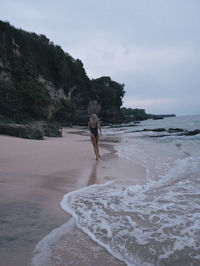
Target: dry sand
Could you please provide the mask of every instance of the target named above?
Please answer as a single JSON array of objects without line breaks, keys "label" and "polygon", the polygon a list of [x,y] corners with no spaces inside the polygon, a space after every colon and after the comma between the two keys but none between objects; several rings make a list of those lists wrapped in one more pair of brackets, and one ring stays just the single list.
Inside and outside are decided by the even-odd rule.
[{"label": "dry sand", "polygon": [[89,135],[80,135],[78,129],[67,128],[63,130],[63,138],[48,138],[39,141],[35,140],[29,140],[6,136],[0,136],[0,244],[0,266],[19,266],[28,265],[33,250],[36,244],[53,229],[58,227],[66,222],[70,216],[60,208],[60,202],[64,194],[82,187],[96,183],[103,183],[112,179],[133,177],[137,180],[138,176],[145,178],[145,171],[141,166],[120,158],[114,154],[113,144],[108,141],[102,142],[100,152],[102,156],[101,160],[96,161],[91,143],[90,144]]}]

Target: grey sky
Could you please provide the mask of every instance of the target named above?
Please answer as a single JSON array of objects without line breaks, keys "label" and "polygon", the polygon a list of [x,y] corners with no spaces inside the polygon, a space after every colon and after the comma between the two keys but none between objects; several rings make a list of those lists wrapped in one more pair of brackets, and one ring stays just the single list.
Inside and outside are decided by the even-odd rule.
[{"label": "grey sky", "polygon": [[106,75],[117,81],[125,84],[126,94],[124,98],[124,106],[135,108],[144,108],[149,113],[159,114],[164,113],[176,113],[177,115],[200,114],[200,14],[200,0],[194,0],[68,0],[49,1],[29,0],[0,0],[0,19],[9,21],[13,25],[19,28],[45,35],[56,44],[58,44],[75,58],[81,59],[89,77],[94,78]]}]

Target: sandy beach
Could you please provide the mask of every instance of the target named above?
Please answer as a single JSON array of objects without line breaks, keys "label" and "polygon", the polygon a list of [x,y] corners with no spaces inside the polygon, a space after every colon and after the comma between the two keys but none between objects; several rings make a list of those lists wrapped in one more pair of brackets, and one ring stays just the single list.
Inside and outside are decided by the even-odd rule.
[{"label": "sandy beach", "polygon": [[[64,128],[62,138],[47,138],[42,141],[22,139],[8,136],[0,136],[0,145],[1,149],[0,154],[0,194],[1,192],[0,206],[1,214],[0,218],[1,230],[0,236],[1,242],[0,249],[1,265],[4,266],[18,266],[29,265],[33,250],[37,243],[52,230],[65,223],[71,216],[62,210],[60,206],[60,202],[64,194],[78,189],[88,185],[104,183],[112,179],[145,176],[145,171],[141,166],[120,158],[115,154],[113,140],[102,138],[100,151],[102,160],[96,161],[91,143],[90,144],[89,134],[80,134],[82,129],[74,128]],[[102,265],[106,265],[106,256],[104,261]]]}]

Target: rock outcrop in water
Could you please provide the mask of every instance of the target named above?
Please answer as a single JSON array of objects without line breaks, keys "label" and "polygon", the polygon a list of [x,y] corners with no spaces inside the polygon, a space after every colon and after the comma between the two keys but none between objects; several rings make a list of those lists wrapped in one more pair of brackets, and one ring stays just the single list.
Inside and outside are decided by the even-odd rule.
[{"label": "rock outcrop in water", "polygon": [[[144,129],[136,132],[148,131],[157,132],[162,132],[171,133],[172,136],[192,136],[200,134],[200,130],[198,129],[193,130],[189,131],[191,130],[186,130],[179,128],[169,128],[168,130],[163,128],[158,128],[154,129]],[[150,136],[155,138],[157,137],[161,137],[170,136],[170,134],[164,134],[162,135]]]},{"label": "rock outcrop in water", "polygon": [[161,115],[147,114],[145,111],[145,109],[139,109],[137,108],[135,109],[123,107],[121,109],[124,116],[124,120],[127,122],[136,121],[140,121],[144,120],[149,119],[157,120],[162,119],[166,117],[174,117],[177,115],[173,114]]}]

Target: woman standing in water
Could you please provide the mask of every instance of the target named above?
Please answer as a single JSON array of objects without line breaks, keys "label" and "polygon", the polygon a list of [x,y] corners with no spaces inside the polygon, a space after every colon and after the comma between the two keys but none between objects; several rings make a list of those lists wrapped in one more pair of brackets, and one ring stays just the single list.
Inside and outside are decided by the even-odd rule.
[{"label": "woman standing in water", "polygon": [[96,154],[96,159],[97,161],[100,157],[98,143],[99,139],[99,135],[98,130],[100,131],[100,135],[102,136],[101,127],[99,121],[99,120],[96,114],[92,114],[90,117],[90,121],[88,123],[88,129],[90,130],[90,134],[91,140],[94,148],[95,156]]}]

